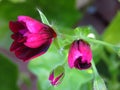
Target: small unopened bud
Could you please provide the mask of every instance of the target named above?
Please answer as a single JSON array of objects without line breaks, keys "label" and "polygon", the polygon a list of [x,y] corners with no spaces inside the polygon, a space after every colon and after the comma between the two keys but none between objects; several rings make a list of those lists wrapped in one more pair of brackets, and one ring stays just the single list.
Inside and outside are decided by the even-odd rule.
[{"label": "small unopened bud", "polygon": [[80,70],[82,70],[87,69],[91,67],[92,53],[92,51],[90,45],[85,41],[81,39],[79,40],[75,40],[71,45],[68,56],[68,63],[70,68],[74,68],[74,67]]},{"label": "small unopened bud", "polygon": [[49,77],[50,83],[54,86],[60,84],[62,82],[64,75],[64,67],[63,66],[59,66],[57,67],[51,72]]}]

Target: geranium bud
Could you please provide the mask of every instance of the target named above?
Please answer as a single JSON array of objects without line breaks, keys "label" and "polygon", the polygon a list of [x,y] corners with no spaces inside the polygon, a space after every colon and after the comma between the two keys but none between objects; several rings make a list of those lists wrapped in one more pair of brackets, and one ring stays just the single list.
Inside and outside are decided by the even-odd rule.
[{"label": "geranium bud", "polygon": [[18,16],[18,20],[16,21],[10,21],[9,26],[10,30],[14,33],[11,36],[14,41],[13,42],[10,48],[10,51],[14,52],[16,56],[17,57],[22,60],[25,61],[26,61],[41,55],[45,53],[48,49],[53,40],[56,36],[56,34],[52,28],[47,25],[44,24],[28,16]]},{"label": "geranium bud", "polygon": [[64,75],[64,70],[63,66],[59,66],[56,68],[50,73],[49,78],[51,85],[55,86],[56,85],[60,84],[62,82]]},{"label": "geranium bud", "polygon": [[90,67],[91,67],[92,53],[92,51],[89,44],[83,40],[81,39],[79,40],[75,40],[72,44],[69,51],[68,58],[68,63],[70,68],[74,68],[74,67],[80,70],[87,69]]}]

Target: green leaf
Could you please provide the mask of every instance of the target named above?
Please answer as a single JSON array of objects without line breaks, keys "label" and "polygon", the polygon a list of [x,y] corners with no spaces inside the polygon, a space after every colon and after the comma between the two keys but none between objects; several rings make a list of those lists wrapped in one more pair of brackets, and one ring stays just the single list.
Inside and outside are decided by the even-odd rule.
[{"label": "green leaf", "polygon": [[8,0],[14,3],[20,3],[25,2],[25,0]]},{"label": "green leaf", "polygon": [[43,23],[50,26],[50,25],[45,15],[37,8],[38,13],[39,12],[42,22]]},{"label": "green leaf", "polygon": [[110,43],[115,44],[120,44],[120,13],[119,11],[112,21],[103,34],[103,40]]},{"label": "green leaf", "polygon": [[106,86],[103,79],[98,75],[99,76],[95,76],[93,83],[93,89],[96,90],[107,90]]},{"label": "green leaf", "polygon": [[14,64],[8,59],[2,55],[0,53],[0,90],[19,90],[17,85],[18,73],[18,69],[16,65]]},{"label": "green leaf", "polygon": [[56,77],[63,73],[65,73],[64,67],[61,65],[57,66],[57,67],[53,69],[51,73],[54,72],[54,77]]},{"label": "green leaf", "polygon": [[93,90],[92,85],[92,81],[88,81],[90,82],[85,83],[81,86],[79,90]]}]

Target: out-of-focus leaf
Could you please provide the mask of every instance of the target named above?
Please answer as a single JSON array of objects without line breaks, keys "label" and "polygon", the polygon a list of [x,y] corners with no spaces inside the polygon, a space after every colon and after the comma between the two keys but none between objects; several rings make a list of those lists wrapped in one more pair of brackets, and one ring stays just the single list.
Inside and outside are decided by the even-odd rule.
[{"label": "out-of-focus leaf", "polygon": [[81,86],[79,90],[93,90],[92,85],[92,81],[88,81],[90,82],[85,83],[82,85]]},{"label": "out-of-focus leaf", "polygon": [[114,19],[112,21],[103,34],[103,40],[110,43],[115,44],[120,44],[120,12],[118,12]]},{"label": "out-of-focus leaf", "polygon": [[27,1],[25,0],[8,0],[14,3],[21,3]]},{"label": "out-of-focus leaf", "polygon": [[93,83],[93,90],[107,90],[106,86],[103,79],[98,75],[99,76],[95,76]]},{"label": "out-of-focus leaf", "polygon": [[46,0],[38,0],[40,1],[36,2],[40,4],[37,4],[42,10],[46,16],[48,18],[54,22],[55,23],[56,23],[61,26],[62,24],[62,26],[71,27],[75,24],[81,15],[80,14],[76,9],[75,2],[76,4],[75,0],[68,0],[70,1],[64,0],[58,0],[60,1],[56,0],[50,0],[52,1],[48,0],[50,1]]},{"label": "out-of-focus leaf", "polygon": [[[19,15],[30,15],[32,17],[38,18],[38,13],[36,11],[36,7],[40,8],[41,11],[45,14],[49,21],[50,20],[54,22],[52,23],[55,23],[61,26],[62,24],[62,26],[71,27],[75,24],[81,15],[76,9],[75,3],[77,3],[73,0],[69,0],[69,2],[64,0],[57,1],[55,0],[50,1],[46,0],[35,0],[37,1],[32,0],[18,3],[13,3],[6,0],[2,0],[2,2],[0,2],[0,12],[1,10],[0,16],[1,16],[5,18],[10,20],[10,18],[14,18],[14,19]],[[9,16],[8,14],[9,12]],[[14,9],[15,8],[17,9]]]},{"label": "out-of-focus leaf", "polygon": [[2,55],[0,53],[0,90],[19,90],[17,85],[18,73],[18,69],[16,65],[9,61],[9,59],[8,59]]}]

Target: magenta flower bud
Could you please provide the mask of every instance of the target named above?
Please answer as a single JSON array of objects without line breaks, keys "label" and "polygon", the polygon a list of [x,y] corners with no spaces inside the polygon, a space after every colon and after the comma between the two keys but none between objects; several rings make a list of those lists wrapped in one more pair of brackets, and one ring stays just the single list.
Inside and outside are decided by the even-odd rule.
[{"label": "magenta flower bud", "polygon": [[47,25],[44,24],[30,17],[26,16],[18,16],[18,20],[13,22],[14,21],[10,21],[9,26],[9,27],[13,33],[11,36],[14,41],[11,46],[10,49],[10,51],[14,52],[16,56],[17,57],[22,60],[25,61],[26,61],[41,55],[45,53],[48,49],[50,45],[52,42],[53,38],[55,38],[57,36],[53,29]]},{"label": "magenta flower bud", "polygon": [[63,66],[59,66],[53,70],[50,74],[49,78],[51,85],[55,86],[56,85],[60,84],[62,82],[64,75],[64,70]]},{"label": "magenta flower bud", "polygon": [[92,53],[92,51],[89,44],[81,39],[79,40],[75,40],[72,44],[69,51],[68,58],[68,63],[70,68],[74,68],[74,67],[80,70],[83,70],[88,68],[91,67]]}]

